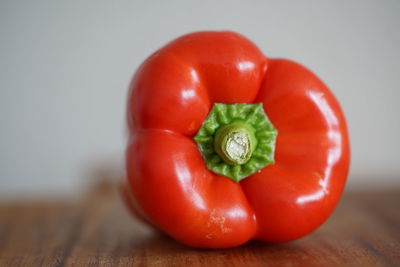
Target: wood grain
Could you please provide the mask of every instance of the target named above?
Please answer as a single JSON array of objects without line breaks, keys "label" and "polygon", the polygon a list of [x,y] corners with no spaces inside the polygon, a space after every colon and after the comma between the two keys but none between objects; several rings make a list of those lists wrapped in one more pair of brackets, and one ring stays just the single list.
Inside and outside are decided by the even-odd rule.
[{"label": "wood grain", "polygon": [[0,266],[156,266],[400,266],[400,189],[386,191],[345,193],[339,206],[327,223],[311,235],[300,240],[285,244],[270,244],[254,241],[235,249],[209,250],[188,248],[155,231],[144,226],[129,216],[120,200],[114,186],[103,184],[81,201],[60,202],[54,201],[7,203],[0,204]]}]

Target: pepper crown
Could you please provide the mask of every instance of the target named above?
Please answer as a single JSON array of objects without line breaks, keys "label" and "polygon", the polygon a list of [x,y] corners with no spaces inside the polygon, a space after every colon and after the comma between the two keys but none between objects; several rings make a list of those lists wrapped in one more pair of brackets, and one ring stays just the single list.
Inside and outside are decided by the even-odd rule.
[{"label": "pepper crown", "polygon": [[196,135],[194,139],[206,163],[207,168],[215,173],[225,176],[237,182],[253,174],[266,166],[274,163],[274,154],[277,131],[268,118],[263,108],[262,103],[252,104],[229,104],[215,103],[211,111]]}]

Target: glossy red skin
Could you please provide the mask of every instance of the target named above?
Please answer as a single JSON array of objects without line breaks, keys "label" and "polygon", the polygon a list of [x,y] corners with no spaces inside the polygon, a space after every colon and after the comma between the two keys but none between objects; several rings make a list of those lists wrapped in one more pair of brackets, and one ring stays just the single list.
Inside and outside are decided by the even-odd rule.
[{"label": "glossy red skin", "polygon": [[[149,57],[140,67],[132,80],[128,101],[128,120],[130,138],[126,153],[126,160],[128,181],[125,186],[131,210],[178,241],[193,247],[219,248],[238,246],[253,238],[271,242],[281,242],[297,239],[313,231],[325,221],[335,208],[344,187],[349,167],[349,145],[347,129],[344,116],[336,99],[326,86],[311,72],[302,66],[289,60],[266,58],[254,44],[241,35],[231,32],[200,32],[186,35],[171,42]],[[214,102],[225,103],[253,103],[262,102],[265,110],[278,132],[275,156],[276,162],[238,183],[208,170],[195,143],[192,139],[207,116]]]}]

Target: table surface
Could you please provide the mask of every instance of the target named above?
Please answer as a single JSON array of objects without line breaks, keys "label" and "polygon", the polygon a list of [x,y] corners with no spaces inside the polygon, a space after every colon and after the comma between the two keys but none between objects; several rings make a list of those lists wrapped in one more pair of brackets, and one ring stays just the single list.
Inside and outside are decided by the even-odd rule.
[{"label": "table surface", "polygon": [[96,187],[87,197],[73,201],[32,201],[0,203],[0,266],[124,266],[128,265],[153,266],[282,266],[400,266],[400,188],[383,191],[357,192],[345,193],[337,209],[328,221],[314,233],[300,240],[284,244],[269,244],[257,241],[252,241],[245,245],[232,249],[210,250],[188,248],[157,232],[150,229],[136,221],[128,214],[120,200],[114,186],[104,183]]}]

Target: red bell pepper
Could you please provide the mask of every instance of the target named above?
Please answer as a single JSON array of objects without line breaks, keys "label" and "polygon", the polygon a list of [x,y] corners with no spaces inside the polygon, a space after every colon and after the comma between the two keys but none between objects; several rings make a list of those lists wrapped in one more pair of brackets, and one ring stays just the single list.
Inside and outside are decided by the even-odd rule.
[{"label": "red bell pepper", "polygon": [[130,134],[126,152],[127,182],[123,188],[129,206],[135,214],[180,242],[195,247],[217,248],[239,246],[252,238],[272,242],[282,242],[297,239],[313,231],[325,221],[334,209],[344,188],[349,166],[349,143],[346,122],[338,102],[325,84],[306,68],[290,60],[268,58],[250,41],[235,32],[199,32],[183,36],[169,43],[146,59],[135,74],[130,87],[128,103],[128,123]]}]

